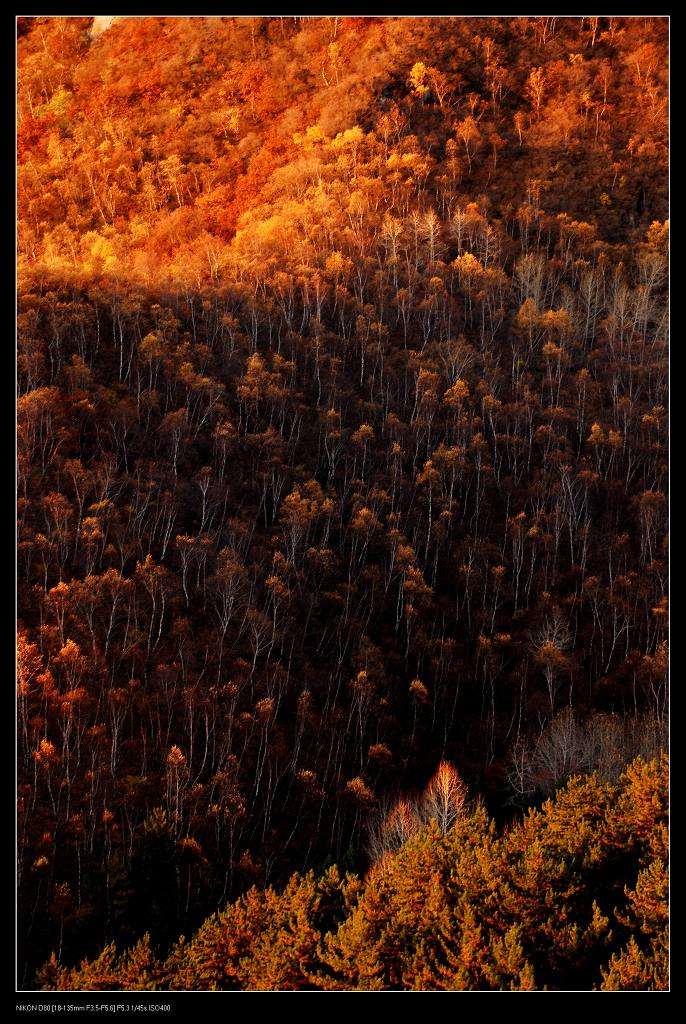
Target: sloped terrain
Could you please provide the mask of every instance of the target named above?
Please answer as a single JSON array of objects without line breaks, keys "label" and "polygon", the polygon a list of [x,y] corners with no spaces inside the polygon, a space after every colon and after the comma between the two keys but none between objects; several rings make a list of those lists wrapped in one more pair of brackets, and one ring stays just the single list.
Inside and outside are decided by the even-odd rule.
[{"label": "sloped terrain", "polygon": [[110,942],[129,948],[148,931],[157,956],[250,886],[284,885],[292,873],[368,867],[370,828],[399,793],[423,786],[446,757],[501,823],[576,773],[597,769],[610,785],[638,753],[650,760],[665,746],[667,702],[667,21],[663,18],[122,18],[95,35],[89,18],[34,17],[18,20],[19,398],[19,797],[21,984],[54,952],[64,965],[95,955]]}]

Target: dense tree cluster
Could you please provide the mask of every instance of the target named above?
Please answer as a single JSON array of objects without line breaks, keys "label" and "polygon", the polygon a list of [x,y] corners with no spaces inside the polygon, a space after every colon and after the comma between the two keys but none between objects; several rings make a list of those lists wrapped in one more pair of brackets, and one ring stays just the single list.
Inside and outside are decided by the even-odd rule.
[{"label": "dense tree cluster", "polygon": [[[53,978],[66,988],[70,964],[103,948],[101,968],[176,984],[155,957],[231,898],[227,922],[257,916],[279,937],[282,969],[237,931],[230,976],[215,976],[175,946],[179,975],[253,987],[302,983],[346,987],[516,985],[600,984],[599,964],[610,978],[652,983],[640,928],[591,909],[615,862],[603,860],[560,963],[542,962],[530,951],[545,924],[513,896],[493,923],[469,896],[472,868],[452,869],[459,849],[497,843],[483,810],[441,837],[417,809],[407,844],[387,851],[413,880],[435,863],[436,891],[422,911],[395,868],[377,867],[364,882],[341,880],[346,869],[366,867],[369,823],[406,788],[421,788],[446,756],[500,821],[579,772],[601,773],[567,792],[607,802],[627,762],[665,749],[667,706],[667,256],[666,18],[122,18],[98,36],[86,17],[31,17],[18,21],[19,396],[18,401],[19,727],[19,918],[23,985],[54,950]],[[558,804],[550,804],[497,841],[503,873],[534,871],[512,837],[546,827]],[[380,951],[377,910],[430,945]],[[620,869],[609,891],[636,886],[638,922],[654,877]],[[417,921],[448,899],[445,938]],[[605,950],[591,965],[578,951],[585,930]],[[563,872],[554,912],[564,916],[567,886],[582,884]]]},{"label": "dense tree cluster", "polygon": [[[91,989],[424,990],[505,989],[663,989],[667,987],[667,912],[666,765],[638,760],[631,765],[616,787],[579,776],[519,824],[499,835],[481,806],[469,814],[463,807],[455,823],[441,827],[439,816],[368,873],[365,881],[332,867],[320,874],[294,875],[282,891],[255,888],[204,923],[190,941],[181,938],[165,960],[156,959],[147,934],[134,948],[120,954],[113,942],[97,957],[69,971],[52,958],[39,975],[46,988]],[[456,775],[445,763],[430,790]]]}]

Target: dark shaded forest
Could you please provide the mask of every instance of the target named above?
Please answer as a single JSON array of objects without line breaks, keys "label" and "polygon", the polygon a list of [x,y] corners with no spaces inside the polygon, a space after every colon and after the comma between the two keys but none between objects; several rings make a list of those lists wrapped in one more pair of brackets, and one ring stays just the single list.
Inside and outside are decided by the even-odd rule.
[{"label": "dark shaded forest", "polygon": [[668,23],[667,18],[123,17],[99,33],[87,17],[22,17],[18,23],[18,901],[20,988],[666,988],[666,803],[668,567],[667,525]]}]

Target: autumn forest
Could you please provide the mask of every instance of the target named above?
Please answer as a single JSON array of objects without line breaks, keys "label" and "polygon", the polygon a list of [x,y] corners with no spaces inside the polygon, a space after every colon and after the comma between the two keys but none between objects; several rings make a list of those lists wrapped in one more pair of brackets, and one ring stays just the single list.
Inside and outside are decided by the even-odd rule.
[{"label": "autumn forest", "polygon": [[668,19],[664,17],[28,17],[17,18],[17,650],[17,866],[18,990],[667,990],[668,492]]}]

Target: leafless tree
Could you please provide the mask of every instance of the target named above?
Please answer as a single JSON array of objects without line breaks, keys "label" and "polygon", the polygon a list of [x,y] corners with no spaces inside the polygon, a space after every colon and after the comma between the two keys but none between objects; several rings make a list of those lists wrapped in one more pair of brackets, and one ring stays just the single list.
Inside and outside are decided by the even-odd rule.
[{"label": "leafless tree", "polygon": [[423,792],[413,799],[403,798],[382,812],[371,825],[369,832],[368,852],[375,863],[379,863],[388,855],[398,850],[410,839],[431,822],[435,821],[442,835],[447,834],[457,821],[468,812],[468,789],[453,765],[443,760]]}]

